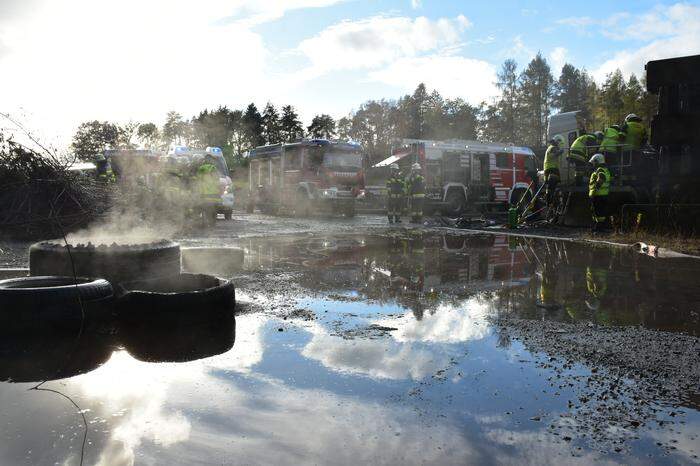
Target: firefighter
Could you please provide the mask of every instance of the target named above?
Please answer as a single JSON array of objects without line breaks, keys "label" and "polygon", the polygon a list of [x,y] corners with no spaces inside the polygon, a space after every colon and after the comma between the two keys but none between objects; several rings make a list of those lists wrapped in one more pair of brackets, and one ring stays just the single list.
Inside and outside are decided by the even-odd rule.
[{"label": "firefighter", "polygon": [[565,140],[559,135],[557,135],[551,140],[544,157],[544,172],[546,187],[546,192],[545,196],[547,205],[552,205],[553,202],[554,192],[560,179],[560,172],[559,165],[562,152],[561,146]]},{"label": "firefighter", "polygon": [[620,125],[612,125],[605,129],[603,133],[604,137],[601,143],[599,152],[605,156],[605,160],[610,163],[613,163],[619,159],[620,149],[624,143],[626,136]]},{"label": "firefighter", "polygon": [[398,164],[390,164],[391,174],[387,181],[387,214],[389,223],[401,223],[401,214],[404,204],[405,181],[400,173]]},{"label": "firefighter", "polygon": [[605,135],[601,131],[597,131],[593,134],[584,134],[580,136],[572,143],[567,156],[567,161],[574,164],[575,168],[575,182],[576,186],[580,186],[589,166],[588,162],[591,156],[598,152]]},{"label": "firefighter", "polygon": [[595,234],[605,230],[608,226],[608,213],[607,211],[608,197],[611,181],[611,173],[607,167],[604,154],[596,154],[588,161],[593,165],[594,170],[589,179],[589,196],[591,204],[592,216],[593,223],[592,230]]},{"label": "firefighter", "polygon": [[629,151],[639,151],[646,142],[647,140],[647,132],[641,118],[634,114],[630,114],[625,118],[625,122],[621,129],[625,133],[625,137],[624,144],[625,142],[624,150]]},{"label": "firefighter", "polygon": [[421,173],[421,167],[419,163],[414,163],[411,168],[411,172],[406,182],[406,191],[408,195],[409,203],[409,215],[410,213],[412,223],[421,223],[422,221],[425,196],[425,180]]},{"label": "firefighter", "polygon": [[214,156],[208,155],[198,164],[195,175],[199,198],[199,209],[206,223],[213,224],[216,219],[216,206],[221,197],[218,172],[215,163]]},{"label": "firefighter", "polygon": [[99,154],[96,158],[95,163],[98,180],[105,183],[114,183],[116,179],[115,175],[112,169],[111,164],[107,158],[103,154]]}]

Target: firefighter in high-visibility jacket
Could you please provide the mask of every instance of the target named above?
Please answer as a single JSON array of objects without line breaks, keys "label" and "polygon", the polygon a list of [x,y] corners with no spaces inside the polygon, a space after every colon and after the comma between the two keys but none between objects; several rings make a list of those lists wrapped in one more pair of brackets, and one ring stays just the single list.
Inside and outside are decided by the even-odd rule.
[{"label": "firefighter in high-visibility jacket", "polygon": [[221,199],[221,191],[218,172],[213,157],[207,155],[202,163],[196,168],[196,184],[199,196],[200,211],[203,216],[204,221],[208,223],[213,223],[216,219],[216,207]]},{"label": "firefighter in high-visibility jacket", "polygon": [[574,164],[575,168],[575,182],[576,186],[581,186],[583,178],[586,174],[589,168],[589,160],[591,156],[598,152],[604,137],[603,132],[597,131],[593,134],[584,134],[580,136],[571,144],[567,157],[567,161]]},{"label": "firefighter in high-visibility jacket", "polygon": [[411,168],[411,172],[406,182],[406,187],[409,203],[409,212],[412,223],[421,223],[422,221],[425,197],[425,180],[421,172],[421,167],[419,163],[414,163]]},{"label": "firefighter in high-visibility jacket", "polygon": [[625,119],[625,123],[622,127],[622,131],[625,133],[624,150],[629,151],[639,151],[643,145],[647,142],[647,132],[645,127],[641,118],[634,114],[629,114]]},{"label": "firefighter in high-visibility jacket", "polygon": [[398,164],[391,164],[390,168],[391,170],[390,176],[387,180],[386,184],[387,190],[387,214],[389,223],[401,223],[401,215],[405,202],[405,181],[400,173]]},{"label": "firefighter in high-visibility jacket", "polygon": [[592,231],[595,233],[603,231],[608,228],[609,219],[608,216],[608,198],[612,176],[606,164],[606,160],[604,154],[595,154],[589,161],[594,168],[589,180],[589,196],[591,204],[592,216]]},{"label": "firefighter in high-visibility jacket", "polygon": [[603,133],[604,137],[600,145],[600,149],[598,152],[604,155],[606,161],[610,164],[614,164],[619,161],[619,155],[626,139],[626,135],[619,125],[612,125],[605,129]]},{"label": "firefighter in high-visibility jacket", "polygon": [[546,189],[545,194],[547,205],[552,205],[554,197],[554,192],[560,180],[560,157],[562,153],[561,147],[564,141],[561,135],[556,135],[550,142],[545,154],[543,165]]}]

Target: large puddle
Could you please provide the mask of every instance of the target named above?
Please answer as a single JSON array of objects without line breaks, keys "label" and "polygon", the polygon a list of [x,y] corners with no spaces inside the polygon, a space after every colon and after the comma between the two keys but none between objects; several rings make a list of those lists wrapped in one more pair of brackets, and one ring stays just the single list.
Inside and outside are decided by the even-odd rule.
[{"label": "large puddle", "polygon": [[[700,290],[697,286],[700,265],[685,261],[665,262],[623,251],[588,247],[570,243],[491,236],[465,236],[398,232],[393,235],[315,235],[239,240],[246,253],[244,271],[220,258],[210,269],[235,277],[240,304],[237,316],[211,323],[179,318],[176,323],[125,328],[116,323],[87,329],[77,346],[71,337],[46,336],[0,343],[0,377],[14,382],[0,382],[0,464],[78,464],[83,453],[87,464],[117,465],[138,464],[571,464],[598,461],[623,464],[698,463],[700,426],[697,393],[630,412],[624,424],[583,423],[580,392],[592,377],[606,370],[525,346],[491,319],[501,313],[532,319],[605,326],[624,325],[700,336]],[[68,376],[42,385],[71,397],[84,413],[88,428],[85,449],[83,419],[74,406],[56,393],[27,390],[59,371]],[[596,410],[621,408],[606,399]],[[626,391],[619,396],[637,404]]]}]

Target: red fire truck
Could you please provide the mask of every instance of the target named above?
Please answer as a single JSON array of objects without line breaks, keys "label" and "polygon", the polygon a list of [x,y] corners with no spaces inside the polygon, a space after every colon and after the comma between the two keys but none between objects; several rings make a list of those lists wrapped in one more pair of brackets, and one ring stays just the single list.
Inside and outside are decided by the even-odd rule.
[{"label": "red fire truck", "polygon": [[457,215],[468,210],[504,210],[510,202],[517,202],[527,189],[531,180],[530,176],[536,173],[535,153],[529,148],[497,143],[483,143],[465,140],[436,141],[426,140],[404,139],[399,147],[394,148],[390,157],[376,164],[373,168],[381,168],[396,163],[400,166],[402,173],[407,174],[412,164],[416,162],[420,163],[426,182],[426,210],[438,210],[447,215]]},{"label": "red fire truck", "polygon": [[252,212],[257,206],[262,211],[268,213],[289,212],[304,216],[317,212],[335,213],[350,216],[355,215],[355,198],[364,191],[363,153],[360,146],[354,143],[321,139],[304,139],[296,142],[263,146],[251,150],[249,156],[249,186],[250,191],[248,211]]}]

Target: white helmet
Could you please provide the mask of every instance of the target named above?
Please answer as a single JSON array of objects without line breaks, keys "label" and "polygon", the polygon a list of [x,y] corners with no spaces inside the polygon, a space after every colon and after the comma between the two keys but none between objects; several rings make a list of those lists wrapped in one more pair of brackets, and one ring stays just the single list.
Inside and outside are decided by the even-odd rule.
[{"label": "white helmet", "polygon": [[390,165],[390,169],[393,171],[398,171],[399,169],[399,165],[395,163],[393,163]]},{"label": "white helmet", "polygon": [[625,119],[625,122],[636,121],[641,121],[641,120],[636,114],[630,113],[632,114],[627,115]]},{"label": "white helmet", "polygon": [[553,139],[553,142],[559,145],[561,145],[565,143],[563,136],[559,135],[555,135]]},{"label": "white helmet", "polygon": [[589,163],[594,164],[592,165],[603,164],[605,163],[605,158],[603,154],[597,153],[590,158]]},{"label": "white helmet", "polygon": [[419,163],[414,163],[411,168],[412,170],[416,170],[417,171],[421,170],[421,167]]}]

